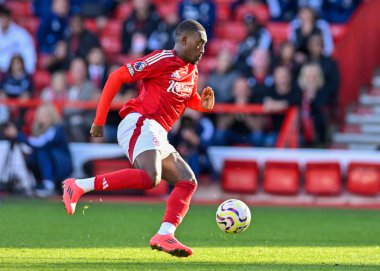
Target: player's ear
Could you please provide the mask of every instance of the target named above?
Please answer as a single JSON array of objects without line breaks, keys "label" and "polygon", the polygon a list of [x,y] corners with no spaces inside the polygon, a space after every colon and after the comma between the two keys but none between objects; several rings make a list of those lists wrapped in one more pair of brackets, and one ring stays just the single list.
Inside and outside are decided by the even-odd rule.
[{"label": "player's ear", "polygon": [[188,37],[185,35],[183,35],[180,40],[181,40],[181,43],[184,47],[186,45],[188,41]]}]

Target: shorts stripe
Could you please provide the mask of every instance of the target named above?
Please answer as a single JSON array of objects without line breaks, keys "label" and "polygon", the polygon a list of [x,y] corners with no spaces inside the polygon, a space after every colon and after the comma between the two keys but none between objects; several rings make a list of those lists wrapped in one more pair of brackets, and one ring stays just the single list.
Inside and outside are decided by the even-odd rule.
[{"label": "shorts stripe", "polygon": [[133,163],[134,157],[133,159],[133,154],[134,150],[137,140],[141,133],[141,129],[143,125],[143,123],[146,118],[147,117],[141,116],[137,119],[136,126],[133,132],[131,139],[130,139],[128,152],[131,163]]}]

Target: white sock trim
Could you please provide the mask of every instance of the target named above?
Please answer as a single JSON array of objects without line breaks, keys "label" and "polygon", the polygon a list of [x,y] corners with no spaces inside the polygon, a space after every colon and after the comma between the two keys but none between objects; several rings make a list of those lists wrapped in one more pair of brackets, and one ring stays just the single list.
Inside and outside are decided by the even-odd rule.
[{"label": "white sock trim", "polygon": [[76,179],[75,181],[76,185],[77,185],[87,193],[87,192],[95,190],[94,189],[94,185],[95,177],[91,177],[91,178],[80,179]]},{"label": "white sock trim", "polygon": [[175,225],[171,223],[167,222],[163,222],[159,230],[158,229],[158,234],[162,235],[173,234],[174,234],[174,233],[176,229]]}]

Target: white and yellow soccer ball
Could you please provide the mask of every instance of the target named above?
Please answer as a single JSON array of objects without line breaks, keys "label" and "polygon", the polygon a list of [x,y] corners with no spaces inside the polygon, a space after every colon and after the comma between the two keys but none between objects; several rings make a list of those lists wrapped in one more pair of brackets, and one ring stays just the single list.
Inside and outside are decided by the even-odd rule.
[{"label": "white and yellow soccer ball", "polygon": [[247,205],[243,202],[239,200],[235,199],[230,199],[223,202],[218,208],[216,214],[216,220],[217,224],[221,230],[225,232],[230,234],[234,234],[242,232],[246,230],[250,224],[251,220],[251,214],[250,210]]}]

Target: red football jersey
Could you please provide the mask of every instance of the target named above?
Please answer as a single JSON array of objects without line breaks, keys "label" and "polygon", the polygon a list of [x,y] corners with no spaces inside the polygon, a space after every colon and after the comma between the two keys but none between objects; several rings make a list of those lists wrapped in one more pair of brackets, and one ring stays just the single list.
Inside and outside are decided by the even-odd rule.
[{"label": "red football jersey", "polygon": [[[157,50],[150,54],[125,65],[122,76],[122,82],[124,83],[142,80],[138,97],[130,100],[123,106],[119,113],[122,118],[132,112],[137,112],[145,116],[150,119],[154,119],[164,127],[167,131],[170,130],[173,124],[183,113],[187,105],[194,109],[204,111],[200,104],[200,97],[197,91],[198,70],[196,65],[185,62],[177,56],[174,50]],[[101,107],[109,107],[109,103],[102,101],[107,99],[107,93],[103,93],[98,108],[95,123],[103,126],[108,110]],[[104,102],[107,106],[101,106]]]}]

